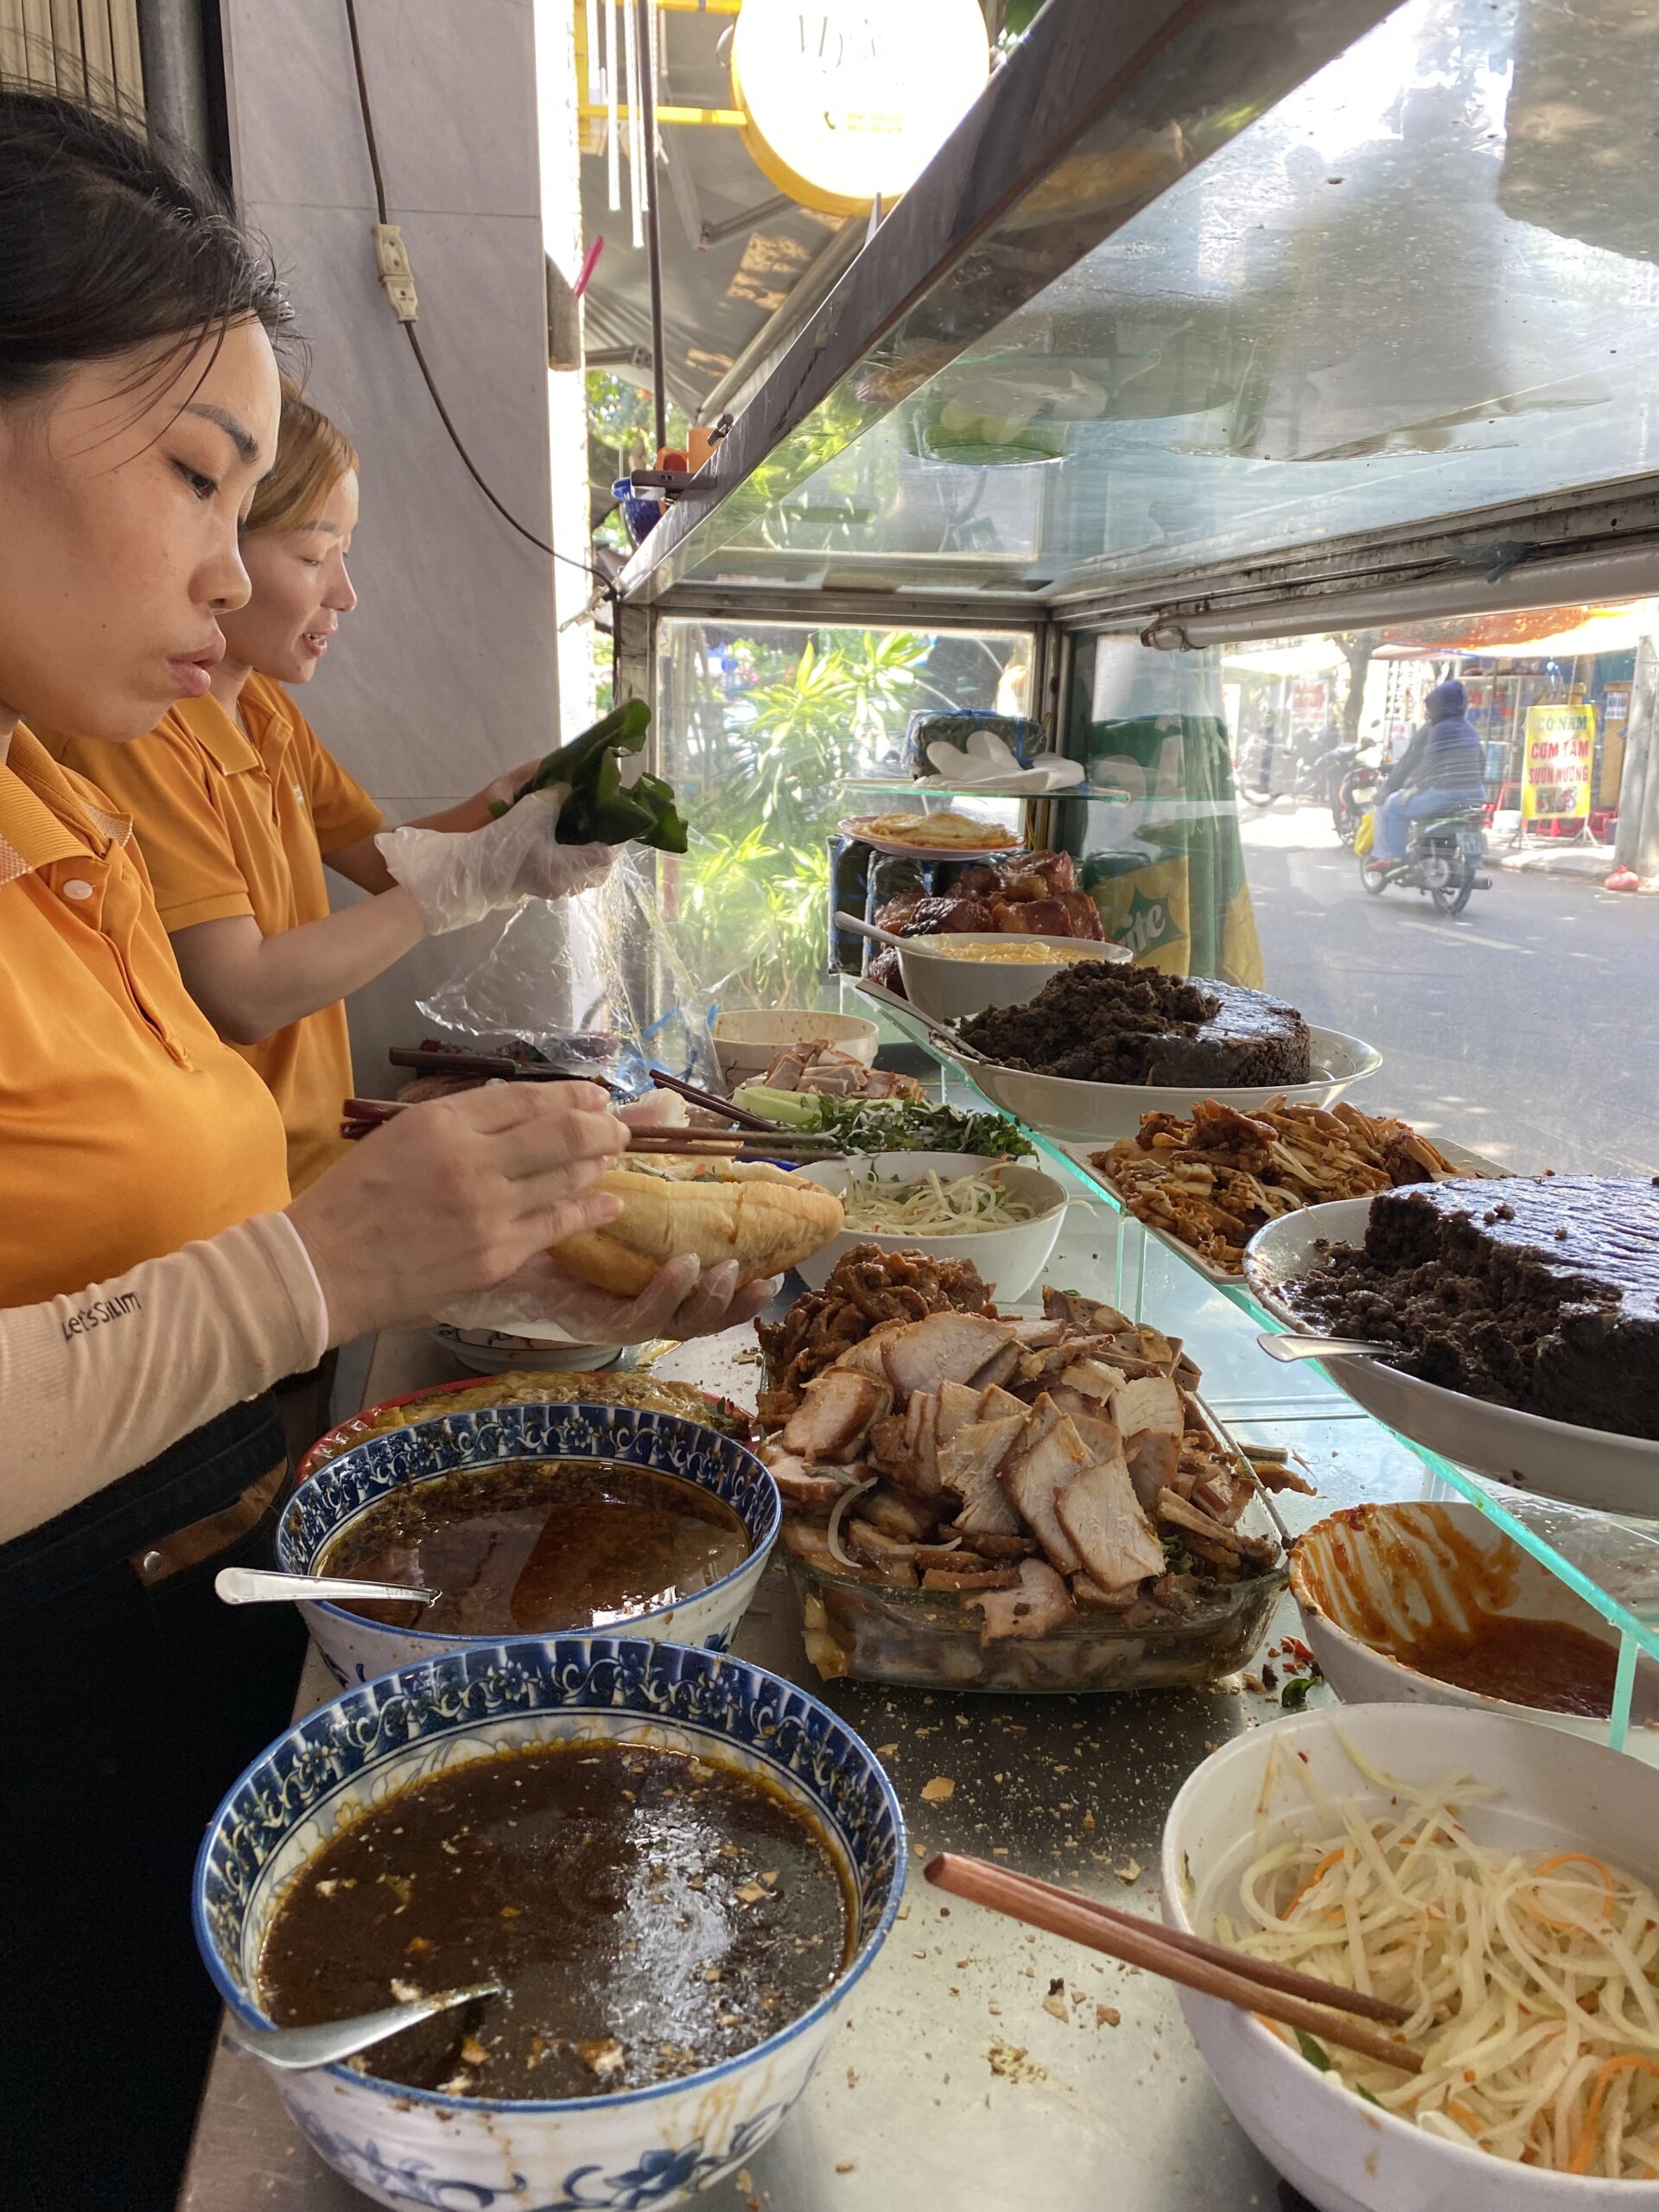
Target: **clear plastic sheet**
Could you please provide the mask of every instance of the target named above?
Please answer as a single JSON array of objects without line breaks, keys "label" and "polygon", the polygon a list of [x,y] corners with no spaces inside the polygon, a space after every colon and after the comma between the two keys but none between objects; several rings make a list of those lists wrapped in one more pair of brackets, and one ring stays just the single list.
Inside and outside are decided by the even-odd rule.
[{"label": "clear plastic sheet", "polygon": [[650,858],[629,848],[601,886],[575,899],[529,901],[503,922],[487,951],[470,958],[418,1005],[442,1034],[473,1048],[498,1049],[514,1039],[528,1042],[551,1065],[573,1074],[601,1074],[632,1097],[649,1090],[652,1065],[705,1088],[715,1086],[718,1071],[709,1039],[714,1008],[709,993],[693,978],[676,949]]}]

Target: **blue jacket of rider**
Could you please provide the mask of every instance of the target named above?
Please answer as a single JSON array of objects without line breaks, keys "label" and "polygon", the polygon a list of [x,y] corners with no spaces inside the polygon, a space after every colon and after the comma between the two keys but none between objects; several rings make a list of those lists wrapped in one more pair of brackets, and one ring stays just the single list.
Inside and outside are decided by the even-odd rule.
[{"label": "blue jacket of rider", "polygon": [[1467,701],[1464,684],[1452,678],[1431,690],[1425,702],[1427,721],[1414,734],[1405,753],[1391,772],[1384,787],[1384,796],[1402,789],[1441,789],[1479,794],[1484,790],[1482,743],[1466,713]]}]

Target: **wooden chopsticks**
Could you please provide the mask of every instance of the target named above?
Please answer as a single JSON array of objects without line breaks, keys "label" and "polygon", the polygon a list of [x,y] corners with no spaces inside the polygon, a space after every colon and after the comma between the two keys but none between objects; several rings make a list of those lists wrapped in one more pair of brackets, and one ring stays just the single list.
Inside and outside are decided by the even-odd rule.
[{"label": "wooden chopsticks", "polygon": [[1152,1923],[1020,1872],[968,1856],[944,1853],[930,1860],[924,1872],[930,1884],[1023,1922],[1113,1955],[1147,1971],[1411,2073],[1421,2070],[1421,2059],[1407,2044],[1355,2020],[1354,2014],[1400,2025],[1411,2016],[1407,2009],[1239,1953],[1192,1935]]},{"label": "wooden chopsticks", "polygon": [[[769,1132],[764,1145],[758,1145],[747,1132],[645,1127],[632,1128],[627,1155],[721,1158],[746,1162],[781,1160],[801,1166],[839,1160],[846,1156],[834,1139],[794,1135],[764,1124]],[[363,1137],[409,1108],[410,1101],[352,1098],[346,1100],[340,1134],[351,1141]]]},{"label": "wooden chopsticks", "polygon": [[840,1160],[846,1155],[836,1140],[768,1133],[764,1141],[744,1131],[698,1130],[671,1128],[633,1128],[628,1151],[676,1155],[699,1155],[752,1160],[782,1160],[801,1164]]},{"label": "wooden chopsticks", "polygon": [[616,1087],[597,1072],[575,1073],[542,1064],[519,1061],[508,1056],[454,1051],[393,1047],[388,1050],[387,1058],[391,1065],[415,1070],[425,1075],[478,1077],[481,1078],[542,1082],[588,1081],[613,1092]]}]

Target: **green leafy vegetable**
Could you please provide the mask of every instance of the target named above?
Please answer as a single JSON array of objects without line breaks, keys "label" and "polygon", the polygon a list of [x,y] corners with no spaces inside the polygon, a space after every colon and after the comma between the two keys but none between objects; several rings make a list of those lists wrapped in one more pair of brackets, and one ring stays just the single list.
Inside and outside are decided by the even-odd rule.
[{"label": "green leafy vegetable", "polygon": [[834,1135],[849,1151],[870,1154],[910,1151],[935,1151],[995,1158],[1034,1156],[1035,1149],[1012,1118],[999,1114],[970,1114],[951,1107],[906,1101],[874,1101],[832,1097],[813,1093],[785,1092],[750,1084],[736,1091],[734,1103],[798,1131]]},{"label": "green leafy vegetable", "polygon": [[1287,1712],[1296,1712],[1304,1709],[1309,1691],[1321,1678],[1317,1671],[1287,1681],[1281,1692],[1280,1700],[1281,1709]]},{"label": "green leafy vegetable", "polygon": [[1332,2063],[1322,2045],[1302,2030],[1298,2029],[1296,2032],[1299,2047],[1304,2058],[1321,2072],[1332,2071]]},{"label": "green leafy vegetable", "polygon": [[1366,2101],[1382,2109],[1381,2101],[1370,2090],[1362,2084],[1353,2084],[1358,2095]]},{"label": "green leafy vegetable", "polygon": [[568,745],[546,756],[532,776],[514,795],[514,804],[532,791],[563,787],[566,792],[556,833],[557,842],[569,844],[595,842],[615,845],[634,841],[671,853],[683,854],[689,849],[686,825],[677,811],[673,791],[663,779],[644,772],[625,789],[622,781],[620,757],[639,753],[645,744],[652,715],[643,702],[631,701],[618,708]]}]

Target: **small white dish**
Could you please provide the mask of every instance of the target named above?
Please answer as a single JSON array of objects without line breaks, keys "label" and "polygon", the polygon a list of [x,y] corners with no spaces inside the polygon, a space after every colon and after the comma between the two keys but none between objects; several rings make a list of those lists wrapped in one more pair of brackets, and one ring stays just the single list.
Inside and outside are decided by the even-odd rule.
[{"label": "small white dish", "polygon": [[[1070,1198],[1065,1188],[1055,1179],[1021,1161],[1001,1166],[999,1173],[1006,1191],[1041,1209],[1031,1221],[1000,1230],[971,1230],[948,1235],[846,1230],[798,1268],[810,1289],[820,1289],[840,1259],[856,1244],[875,1244],[884,1252],[923,1251],[938,1259],[970,1259],[1002,1306],[1023,1298],[1040,1278],[1058,1241]],[[841,1195],[855,1180],[871,1179],[921,1180],[931,1169],[944,1181],[981,1173],[997,1166],[992,1160],[975,1155],[912,1152],[871,1155],[797,1170],[803,1178]]]},{"label": "small white dish", "polygon": [[499,1374],[515,1369],[556,1371],[602,1371],[615,1365],[624,1348],[613,1345],[584,1345],[550,1326],[547,1333],[528,1334],[478,1327],[462,1328],[448,1323],[438,1323],[430,1331],[435,1340],[456,1360],[477,1374]]},{"label": "small white dish", "polygon": [[[1361,1406],[1403,1437],[1478,1473],[1569,1503],[1638,1518],[1659,1518],[1659,1441],[1554,1421],[1417,1380],[1376,1359],[1347,1358],[1332,1362],[1327,1371],[1334,1382]],[[1297,1328],[1323,1325],[1296,1308],[1286,1289],[1319,1264],[1327,1247],[1363,1243],[1370,1198],[1330,1203],[1285,1216],[1258,1232],[1246,1249],[1245,1273],[1249,1287],[1268,1311]]]},{"label": "small white dish", "polygon": [[758,1081],[779,1052],[818,1039],[868,1068],[874,1065],[880,1038],[878,1025],[862,1017],[809,1008],[731,1009],[716,1016],[711,1039],[722,1080],[728,1092],[746,1083]]}]

